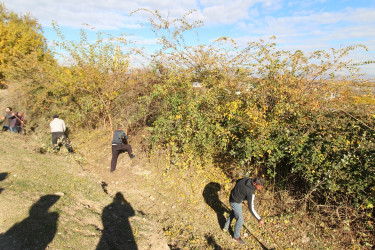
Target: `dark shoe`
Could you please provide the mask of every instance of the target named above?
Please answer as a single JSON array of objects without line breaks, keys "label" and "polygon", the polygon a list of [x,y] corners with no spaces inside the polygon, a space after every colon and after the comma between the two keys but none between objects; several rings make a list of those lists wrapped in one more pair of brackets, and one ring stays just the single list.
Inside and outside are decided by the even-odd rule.
[{"label": "dark shoe", "polygon": [[239,238],[233,238],[235,242],[236,241],[237,243],[244,244],[246,243],[240,238],[242,237],[237,237]]},{"label": "dark shoe", "polygon": [[131,154],[130,157],[132,159],[136,156],[133,154]]}]

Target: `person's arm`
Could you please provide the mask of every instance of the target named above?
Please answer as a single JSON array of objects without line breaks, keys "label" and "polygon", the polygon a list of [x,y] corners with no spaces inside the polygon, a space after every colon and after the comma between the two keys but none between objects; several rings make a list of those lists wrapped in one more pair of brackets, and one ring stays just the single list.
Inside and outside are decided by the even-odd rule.
[{"label": "person's arm", "polygon": [[256,218],[261,225],[264,225],[264,221],[261,218],[256,211],[254,207],[255,194],[254,193],[248,196],[248,206],[249,210],[254,217]]},{"label": "person's arm", "polygon": [[123,130],[123,134],[120,136],[126,140],[128,139],[127,132],[126,128],[124,132]]},{"label": "person's arm", "polygon": [[63,132],[67,131],[66,130],[66,126],[64,121],[62,119],[62,124]]}]

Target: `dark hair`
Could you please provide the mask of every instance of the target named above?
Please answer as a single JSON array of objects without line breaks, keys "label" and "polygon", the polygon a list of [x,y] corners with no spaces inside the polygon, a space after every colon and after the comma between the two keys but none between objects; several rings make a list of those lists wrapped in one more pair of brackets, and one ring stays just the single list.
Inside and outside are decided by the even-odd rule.
[{"label": "dark hair", "polygon": [[262,178],[256,177],[258,178],[254,178],[253,181],[253,182],[257,184],[257,185],[264,186],[264,182],[263,178]]},{"label": "dark hair", "polygon": [[59,115],[56,114],[52,117],[55,118],[59,118]]},{"label": "dark hair", "polygon": [[6,107],[11,111],[12,111],[12,108],[10,107]]}]

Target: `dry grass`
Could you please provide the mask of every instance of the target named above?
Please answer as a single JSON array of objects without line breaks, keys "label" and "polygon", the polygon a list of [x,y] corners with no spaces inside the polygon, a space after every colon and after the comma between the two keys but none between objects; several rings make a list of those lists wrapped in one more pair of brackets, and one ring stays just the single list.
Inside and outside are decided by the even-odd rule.
[{"label": "dry grass", "polygon": [[[2,162],[1,171],[4,180],[0,182],[1,191],[0,198],[0,249],[8,249],[30,247],[42,248],[47,247],[53,249],[95,249],[105,232],[112,229],[103,227],[105,221],[116,221],[122,236],[135,242],[139,249],[149,249],[153,246],[157,246],[161,249],[167,248],[156,223],[151,220],[150,216],[138,209],[132,202],[132,194],[122,187],[109,184],[109,194],[104,193],[100,183],[108,180],[98,177],[81,167],[76,161],[83,157],[78,154],[72,156],[63,151],[57,154],[40,154],[38,145],[28,136],[24,136],[8,133],[0,133],[1,142],[0,149]],[[120,192],[128,202],[115,200],[114,195]],[[127,213],[115,211],[116,204],[125,209]],[[43,207],[39,204],[46,196],[48,198]],[[121,242],[120,237],[111,239],[115,242]],[[108,217],[103,211],[112,211]],[[58,200],[52,202],[51,197]],[[125,228],[123,233],[121,227]]]}]

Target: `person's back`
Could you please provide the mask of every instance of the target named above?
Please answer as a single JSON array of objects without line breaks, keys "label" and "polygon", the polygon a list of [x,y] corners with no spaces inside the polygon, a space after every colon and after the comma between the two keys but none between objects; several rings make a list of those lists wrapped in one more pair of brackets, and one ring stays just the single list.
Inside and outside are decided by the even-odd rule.
[{"label": "person's back", "polygon": [[[58,118],[60,117],[56,114],[53,117],[53,119],[50,123],[51,132],[52,136],[52,144],[54,149],[60,149],[58,148],[62,145],[61,144],[65,145],[65,146],[70,153],[74,153],[74,151],[69,143],[68,143],[66,135],[65,136],[66,126],[64,120]],[[55,146],[60,146],[58,147]]]},{"label": "person's back", "polygon": [[128,139],[128,137],[126,133],[123,129],[122,125],[118,125],[117,129],[113,132],[112,147],[112,152],[111,169],[110,171],[112,172],[116,170],[118,155],[124,152],[128,152],[129,156],[131,159],[135,157],[132,153],[132,148],[128,143],[122,143]]},{"label": "person's back", "polygon": [[122,144],[124,139],[127,140],[128,138],[128,137],[123,130],[119,129],[114,131],[113,136],[112,145],[115,145]]},{"label": "person's back", "polygon": [[235,186],[232,190],[230,194],[230,202],[233,202],[240,203],[245,200],[249,200],[248,199],[253,193],[254,195],[255,189],[252,179],[248,177],[243,177],[245,178],[240,179],[237,181]]},{"label": "person's back", "polygon": [[54,132],[65,132],[66,128],[65,123],[63,120],[58,118],[59,117],[54,117],[54,118],[50,123],[51,132],[53,133]]}]

